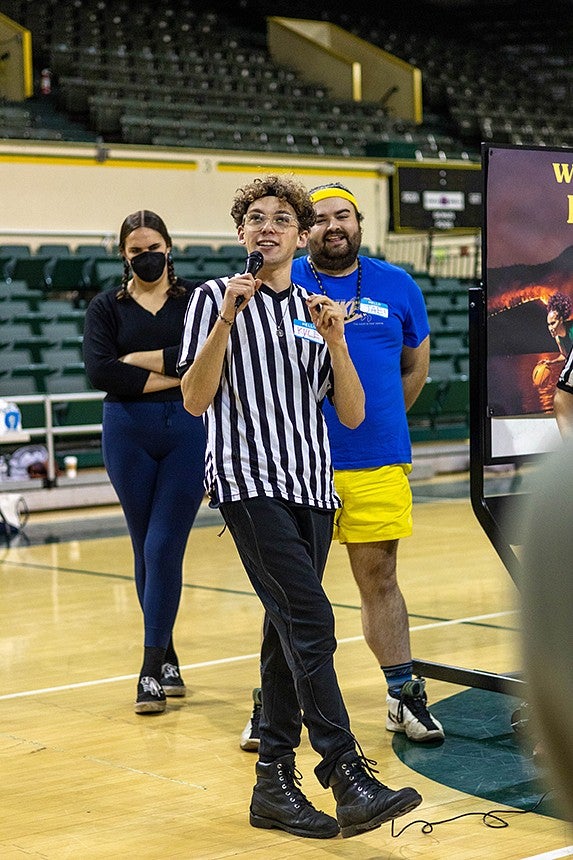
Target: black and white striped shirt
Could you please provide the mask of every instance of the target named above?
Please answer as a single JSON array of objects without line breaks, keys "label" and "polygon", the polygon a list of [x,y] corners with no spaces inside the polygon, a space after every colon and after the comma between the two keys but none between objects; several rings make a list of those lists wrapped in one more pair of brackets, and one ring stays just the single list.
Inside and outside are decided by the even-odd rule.
[{"label": "black and white striped shirt", "polygon": [[[205,415],[207,435],[206,473],[206,491],[219,502],[259,496],[269,496],[326,509],[334,509],[340,504],[334,490],[330,450],[321,403],[334,384],[328,348],[322,338],[314,339],[295,336],[295,324],[298,331],[305,331],[305,327],[295,322],[311,323],[305,300],[310,294],[297,284],[279,295],[263,285],[238,316],[230,334],[219,388]],[[202,347],[217,319],[228,278],[209,280],[194,291],[188,307],[177,372],[182,376]],[[276,334],[284,312],[282,338]],[[317,336],[312,326],[309,334]]]}]

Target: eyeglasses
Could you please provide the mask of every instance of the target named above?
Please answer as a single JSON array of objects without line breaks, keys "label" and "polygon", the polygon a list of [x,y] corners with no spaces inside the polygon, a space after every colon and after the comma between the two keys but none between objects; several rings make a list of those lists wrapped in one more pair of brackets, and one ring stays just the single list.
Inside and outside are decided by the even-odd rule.
[{"label": "eyeglasses", "polygon": [[289,228],[293,226],[298,226],[298,222],[295,216],[285,213],[281,213],[271,216],[267,216],[262,213],[254,212],[247,214],[244,218],[244,226],[254,230],[261,230],[269,221],[276,232],[284,232]]}]

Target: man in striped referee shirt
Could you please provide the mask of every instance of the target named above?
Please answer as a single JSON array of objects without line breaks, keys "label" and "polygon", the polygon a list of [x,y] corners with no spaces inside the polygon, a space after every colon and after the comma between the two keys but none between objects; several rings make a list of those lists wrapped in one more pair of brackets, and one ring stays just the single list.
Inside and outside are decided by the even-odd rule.
[{"label": "man in striped referee shirt", "polygon": [[558,428],[562,438],[567,439],[573,435],[573,348],[569,353],[555,387],[553,406]]},{"label": "man in striped referee shirt", "polygon": [[[291,281],[292,259],[297,249],[304,247],[316,215],[305,186],[289,177],[267,176],[238,189],[231,211],[241,243],[250,255],[257,250],[264,259],[259,278],[250,273],[210,280],[196,289],[188,307],[179,364],[185,407],[194,415],[205,415],[207,435],[206,487],[220,508],[247,573],[265,609],[261,660],[262,710],[256,780],[250,807],[250,823],[255,827],[278,828],[297,835],[316,838],[348,837],[374,828],[415,808],[422,800],[413,788],[393,790],[376,780],[352,732],[333,665],[335,645],[333,612],[321,584],[332,534],[334,512],[340,503],[335,493],[328,437],[321,407],[324,397],[330,398],[342,423],[351,428],[359,425],[364,417],[364,392],[346,347],[343,309],[331,299],[310,293]],[[311,744],[322,759],[315,770],[319,782],[335,794],[337,819],[315,809],[299,789],[294,752],[300,742],[303,713]]]}]

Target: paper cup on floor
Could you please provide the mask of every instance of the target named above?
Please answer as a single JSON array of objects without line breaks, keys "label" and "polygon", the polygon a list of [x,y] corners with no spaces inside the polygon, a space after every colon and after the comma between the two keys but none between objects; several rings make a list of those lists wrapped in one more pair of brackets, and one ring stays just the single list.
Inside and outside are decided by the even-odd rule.
[{"label": "paper cup on floor", "polygon": [[64,463],[66,475],[69,478],[73,478],[77,477],[77,456],[66,456],[64,459]]}]

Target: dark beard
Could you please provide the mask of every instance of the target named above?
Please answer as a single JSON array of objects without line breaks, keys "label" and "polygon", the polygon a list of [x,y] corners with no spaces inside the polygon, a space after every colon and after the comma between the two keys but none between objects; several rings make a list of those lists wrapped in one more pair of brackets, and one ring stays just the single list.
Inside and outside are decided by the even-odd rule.
[{"label": "dark beard", "polygon": [[320,270],[328,272],[336,272],[345,270],[354,264],[362,241],[362,233],[360,229],[355,234],[350,236],[346,235],[348,245],[348,249],[345,253],[335,251],[334,253],[322,243],[318,246],[309,241],[309,250],[312,261],[316,267]]}]

